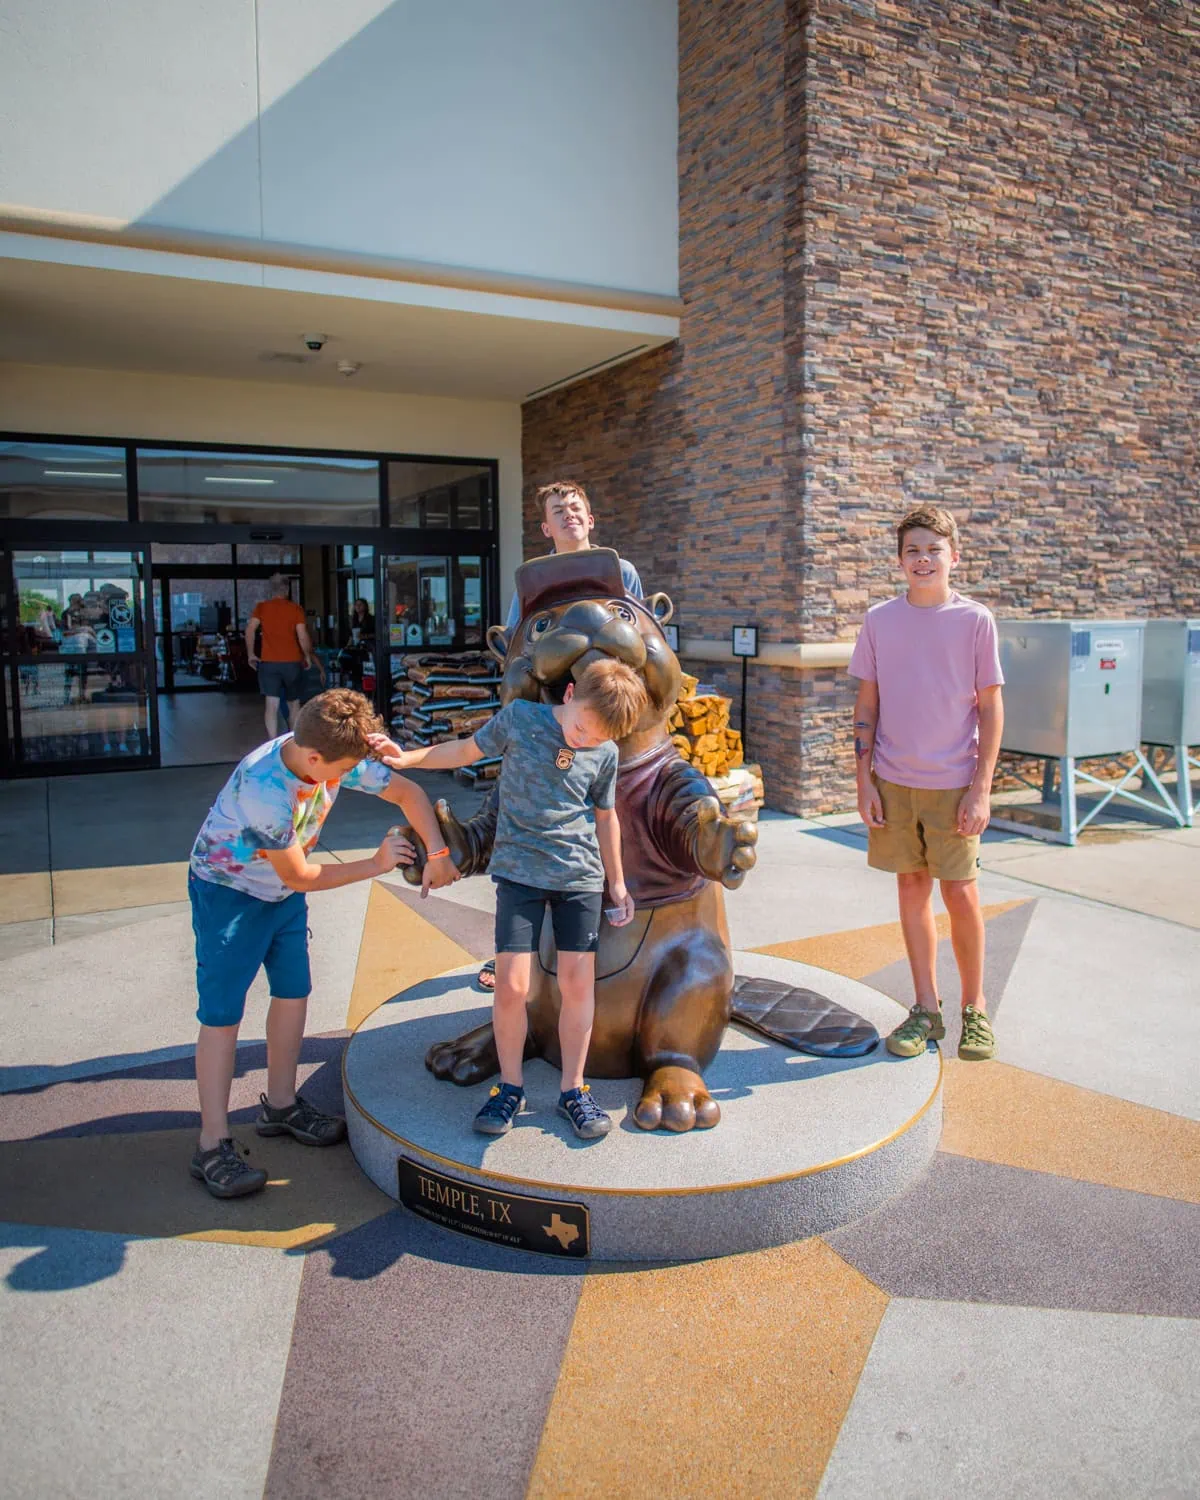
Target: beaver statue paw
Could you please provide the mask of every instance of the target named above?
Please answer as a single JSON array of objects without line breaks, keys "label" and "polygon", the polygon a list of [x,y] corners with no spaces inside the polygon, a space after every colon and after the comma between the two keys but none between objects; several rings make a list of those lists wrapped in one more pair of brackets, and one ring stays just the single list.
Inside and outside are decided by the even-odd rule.
[{"label": "beaver statue paw", "polygon": [[500,1071],[492,1026],[490,1021],[452,1040],[434,1044],[426,1054],[425,1065],[437,1078],[463,1086],[469,1086],[483,1081]]},{"label": "beaver statue paw", "polygon": [[675,1132],[685,1132],[695,1128],[707,1129],[714,1126],[720,1121],[720,1107],[708,1092],[701,1075],[691,1070],[677,1065],[658,1067],[644,1083],[642,1095],[634,1111],[635,1122],[643,1129],[651,1130],[662,1127]]},{"label": "beaver statue paw", "polygon": [[[468,828],[462,824],[445,799],[439,799],[434,808],[445,846],[449,849],[450,857],[461,877],[480,871],[479,852]],[[409,840],[418,852],[413,864],[399,867],[404,879],[408,884],[419,887],[422,883],[427,851],[422,840],[406,821],[401,823],[400,830]]]},{"label": "beaver statue paw", "polygon": [[756,861],[757,824],[752,821],[734,821],[724,816],[717,797],[704,797],[698,805],[695,833],[695,855],[699,870],[705,877],[732,890],[738,888]]}]

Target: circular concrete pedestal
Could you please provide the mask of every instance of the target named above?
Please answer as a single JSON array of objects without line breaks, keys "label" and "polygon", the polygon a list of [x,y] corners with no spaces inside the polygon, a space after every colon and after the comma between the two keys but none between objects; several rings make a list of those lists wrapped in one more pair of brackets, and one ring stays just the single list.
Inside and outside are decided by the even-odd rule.
[{"label": "circular concrete pedestal", "polygon": [[[866,1214],[906,1188],[924,1170],[936,1150],[941,1128],[941,1059],[935,1050],[910,1061],[892,1058],[881,1044],[865,1058],[814,1058],[731,1027],[705,1079],[721,1106],[722,1120],[715,1129],[681,1134],[643,1131],[632,1121],[640,1080],[592,1080],[593,1095],[615,1120],[608,1138],[580,1143],[556,1111],[558,1074],[539,1060],[525,1066],[529,1108],[506,1137],[476,1135],[470,1123],[491,1085],[464,1088],[435,1080],[423,1065],[427,1048],[490,1019],[488,999],[471,986],[475,968],[448,973],[404,992],[375,1011],[348,1042],[343,1065],[350,1144],[361,1167],[383,1191],[433,1220],[521,1248],[623,1261],[696,1259],[750,1251],[818,1234]],[[903,1018],[903,1008],[880,993],[847,978],[787,960],[740,952],[734,972],[814,989],[870,1020],[883,1036]]]}]

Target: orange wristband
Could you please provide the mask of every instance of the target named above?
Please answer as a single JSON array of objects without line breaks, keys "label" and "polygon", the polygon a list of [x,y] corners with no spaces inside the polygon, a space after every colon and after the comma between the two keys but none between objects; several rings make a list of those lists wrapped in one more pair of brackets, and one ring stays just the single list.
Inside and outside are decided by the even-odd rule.
[{"label": "orange wristband", "polygon": [[435,851],[429,851],[426,856],[427,859],[433,859],[449,855],[450,852],[448,846]]}]

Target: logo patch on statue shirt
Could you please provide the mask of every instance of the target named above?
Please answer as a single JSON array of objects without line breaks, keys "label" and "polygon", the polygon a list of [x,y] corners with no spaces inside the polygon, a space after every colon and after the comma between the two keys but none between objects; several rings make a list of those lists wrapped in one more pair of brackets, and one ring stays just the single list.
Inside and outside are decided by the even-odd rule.
[{"label": "logo patch on statue shirt", "polygon": [[570,769],[577,753],[572,749],[564,747],[557,751],[555,763],[557,769],[564,772]]}]

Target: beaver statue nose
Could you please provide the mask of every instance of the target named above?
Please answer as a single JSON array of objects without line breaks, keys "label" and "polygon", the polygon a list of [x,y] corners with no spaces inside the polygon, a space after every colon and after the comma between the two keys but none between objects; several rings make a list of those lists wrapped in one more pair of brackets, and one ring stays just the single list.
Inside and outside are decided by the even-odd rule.
[{"label": "beaver statue nose", "polygon": [[554,630],[535,643],[533,653],[535,675],[545,683],[563,679],[585,655],[592,661],[602,655],[621,661],[640,671],[646,663],[646,648],[636,625],[612,613],[608,606],[596,601],[581,601],[572,605],[557,621]]}]

